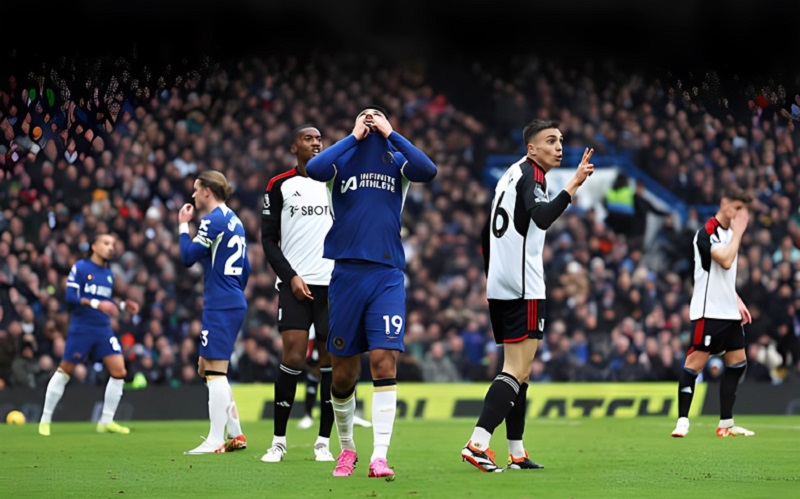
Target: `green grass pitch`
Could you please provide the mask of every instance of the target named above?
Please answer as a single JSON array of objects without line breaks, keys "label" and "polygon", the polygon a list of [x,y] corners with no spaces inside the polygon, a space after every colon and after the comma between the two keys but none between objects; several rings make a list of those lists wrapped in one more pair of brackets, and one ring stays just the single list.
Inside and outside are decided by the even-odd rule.
[{"label": "green grass pitch", "polygon": [[[461,460],[460,449],[468,439],[475,421],[463,418],[447,420],[403,420],[396,422],[388,461],[398,475],[394,482],[366,477],[372,444],[372,429],[356,427],[355,439],[361,456],[354,475],[345,479],[332,477],[333,463],[314,462],[312,448],[317,429],[299,430],[292,419],[288,430],[288,453],[283,463],[267,464],[259,460],[271,441],[272,421],[242,423],[248,440],[247,450],[223,455],[185,456],[181,453],[198,445],[209,428],[206,421],[130,422],[131,435],[96,434],[92,423],[53,423],[51,437],[39,437],[35,423],[18,426],[0,424],[0,489],[3,497],[162,498],[268,497],[291,498],[433,497],[535,498],[767,498],[795,496],[800,490],[800,416],[739,416],[736,422],[757,432],[755,437],[718,438],[715,434],[716,418],[695,417],[688,438],[676,439],[669,437],[675,420],[661,417],[560,419],[528,419],[525,441],[532,458],[546,466],[544,470],[484,474]],[[492,443],[500,462],[507,452],[503,425],[495,433]],[[334,427],[332,449],[335,455],[339,451]]]}]

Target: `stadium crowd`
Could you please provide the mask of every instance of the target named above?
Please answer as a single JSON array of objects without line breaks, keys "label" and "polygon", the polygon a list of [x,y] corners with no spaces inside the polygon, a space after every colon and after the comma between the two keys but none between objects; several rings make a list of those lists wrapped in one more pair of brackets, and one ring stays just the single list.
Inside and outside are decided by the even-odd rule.
[{"label": "stadium crowd", "polygon": [[[262,194],[268,178],[295,165],[289,149],[289,130],[307,121],[321,129],[325,146],[349,134],[355,112],[377,100],[392,112],[392,125],[435,160],[440,172],[430,187],[411,187],[405,204],[403,234],[407,260],[408,308],[405,351],[398,364],[399,381],[490,381],[503,363],[490,331],[480,237],[493,187],[482,181],[488,155],[521,153],[521,128],[534,117],[558,118],[568,146],[595,147],[595,156],[624,152],[643,171],[690,205],[718,203],[722,186],[733,181],[754,192],[753,213],[739,257],[738,288],[754,319],[746,329],[749,380],[778,383],[800,378],[800,204],[797,136],[779,111],[787,90],[767,88],[734,97],[702,91],[704,82],[668,81],[614,68],[613,63],[566,66],[534,57],[514,61],[515,74],[507,77],[489,63],[452,63],[443,69],[421,63],[383,63],[370,55],[317,54],[304,58],[285,56],[248,58],[206,71],[188,70],[161,77],[133,72],[86,80],[59,70],[10,75],[0,85],[0,388],[44,386],[60,361],[68,320],[63,291],[71,264],[84,253],[89,232],[108,230],[117,236],[118,294],[143,304],[140,313],[114,322],[128,363],[129,385],[200,383],[196,370],[202,296],[201,269],[181,265],[177,237],[177,209],[190,198],[194,175],[209,168],[223,171],[236,188],[228,204],[239,214],[247,233],[252,272],[247,292],[250,308],[230,367],[233,381],[270,382],[276,378],[281,349],[274,272],[267,267],[259,239]],[[610,228],[597,210],[573,205],[549,231],[544,262],[549,296],[547,335],[531,369],[533,381],[676,381],[691,334],[688,307],[692,281],[692,236],[706,222],[692,208],[684,221],[675,214],[663,216],[661,228],[642,245],[632,244],[625,232]],[[79,367],[74,376],[81,383],[105,383],[102,365]],[[712,361],[705,376],[718,378],[720,366]]]}]

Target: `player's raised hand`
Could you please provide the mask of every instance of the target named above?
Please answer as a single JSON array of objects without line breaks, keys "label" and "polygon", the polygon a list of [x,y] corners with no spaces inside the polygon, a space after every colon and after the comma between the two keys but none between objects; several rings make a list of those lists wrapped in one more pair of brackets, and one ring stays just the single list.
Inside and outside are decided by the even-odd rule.
[{"label": "player's raised hand", "polygon": [[750,217],[750,213],[748,209],[744,208],[738,211],[731,221],[731,229],[735,232],[740,234],[744,232],[749,222]]},{"label": "player's raised hand", "polygon": [[193,205],[190,203],[185,203],[181,208],[178,213],[179,223],[187,223],[193,219],[195,210]]},{"label": "player's raised hand", "polygon": [[366,137],[371,131],[370,126],[366,124],[367,115],[361,115],[356,118],[355,125],[353,129],[352,133],[359,142]]},{"label": "player's raised hand", "polygon": [[594,165],[590,161],[592,156],[594,152],[594,148],[589,148],[587,147],[584,152],[581,160],[579,164],[576,172],[575,177],[580,186],[594,171]]},{"label": "player's raised hand", "polygon": [[138,303],[134,301],[127,299],[125,301],[125,310],[130,312],[130,313],[134,315],[137,314],[140,308]]},{"label": "player's raised hand", "polygon": [[377,131],[386,138],[392,133],[393,129],[392,125],[387,118],[377,112],[376,114],[372,115],[372,126],[370,127],[373,131]]}]

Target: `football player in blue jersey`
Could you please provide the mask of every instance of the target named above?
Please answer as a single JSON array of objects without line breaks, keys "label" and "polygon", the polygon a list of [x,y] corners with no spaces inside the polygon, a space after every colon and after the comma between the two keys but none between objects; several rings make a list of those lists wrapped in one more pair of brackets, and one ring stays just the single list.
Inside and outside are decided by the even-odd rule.
[{"label": "football player in blue jersey", "polygon": [[39,433],[44,436],[50,436],[53,413],[77,364],[90,358],[96,360],[102,359],[110,375],[106,388],[102,413],[95,429],[100,433],[111,433],[128,434],[130,429],[116,423],[113,419],[123,393],[124,380],[127,374],[120,344],[112,329],[111,319],[126,310],[136,315],[140,306],[132,300],[113,301],[114,275],[109,266],[109,261],[115,254],[115,237],[110,234],[99,234],[91,240],[88,258],[78,260],[72,267],[67,279],[66,292],[66,302],[71,311],[70,321],[63,356],[58,368],[49,381],[46,391],[43,411],[39,426]]},{"label": "football player in blue jersey", "polygon": [[335,261],[329,289],[329,332],[327,344],[332,363],[332,402],[341,450],[333,476],[350,476],[358,459],[353,437],[356,383],[359,375],[360,354],[368,352],[374,391],[372,402],[373,452],[370,461],[369,476],[393,479],[394,475],[386,460],[396,412],[397,396],[396,388],[397,356],[404,350],[405,306],[404,269],[406,262],[401,240],[401,216],[409,182],[430,182],[438,172],[430,158],[393,129],[383,108],[369,105],[357,115],[352,133],[308,161],[306,169],[310,178],[327,183],[334,222],[325,239],[323,256]]},{"label": "football player in blue jersey", "polygon": [[[204,270],[204,292],[198,368],[198,374],[205,380],[209,393],[210,432],[204,443],[184,454],[222,453],[246,448],[246,440],[242,432],[237,408],[227,377],[228,366],[235,342],[244,320],[247,307],[245,292],[250,270],[244,227],[237,216],[225,203],[233,190],[223,174],[216,171],[205,171],[195,179],[193,197],[195,206],[189,203],[183,205],[178,214],[181,259],[187,267],[200,262]],[[189,222],[194,218],[195,207],[202,216],[195,237],[190,236]]]}]

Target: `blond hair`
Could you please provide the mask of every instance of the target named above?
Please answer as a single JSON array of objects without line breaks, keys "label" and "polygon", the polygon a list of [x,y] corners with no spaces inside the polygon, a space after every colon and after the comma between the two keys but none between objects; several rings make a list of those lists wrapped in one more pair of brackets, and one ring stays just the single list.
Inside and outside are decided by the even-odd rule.
[{"label": "blond hair", "polygon": [[198,179],[204,187],[209,188],[216,199],[225,202],[231,194],[233,190],[226,178],[222,173],[212,170],[201,172]]}]

